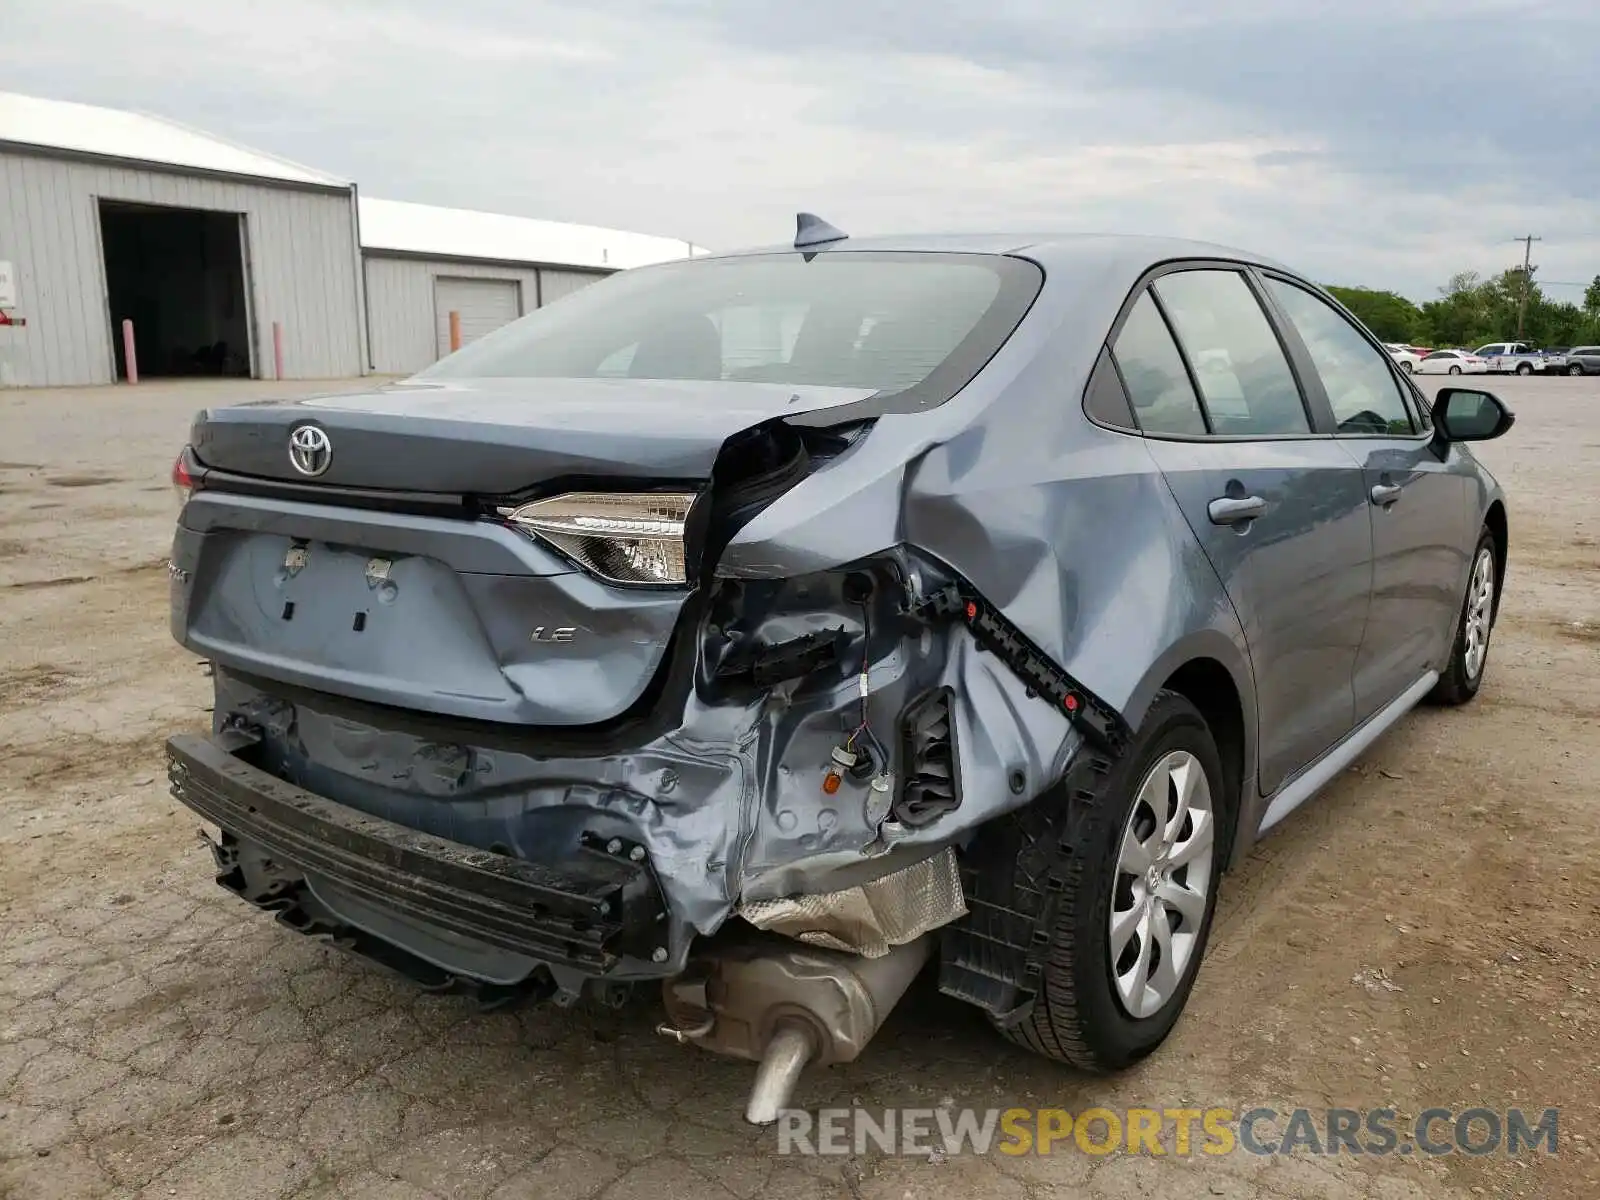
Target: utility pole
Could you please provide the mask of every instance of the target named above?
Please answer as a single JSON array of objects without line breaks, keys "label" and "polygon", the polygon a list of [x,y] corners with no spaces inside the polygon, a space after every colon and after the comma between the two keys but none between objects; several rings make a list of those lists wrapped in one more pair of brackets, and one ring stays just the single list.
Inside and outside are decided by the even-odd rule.
[{"label": "utility pole", "polygon": [[1518,320],[1515,338],[1518,342],[1522,340],[1526,307],[1531,287],[1531,246],[1533,242],[1542,240],[1542,238],[1534,235],[1527,235],[1514,240],[1522,242],[1525,246],[1522,282],[1518,313]]}]

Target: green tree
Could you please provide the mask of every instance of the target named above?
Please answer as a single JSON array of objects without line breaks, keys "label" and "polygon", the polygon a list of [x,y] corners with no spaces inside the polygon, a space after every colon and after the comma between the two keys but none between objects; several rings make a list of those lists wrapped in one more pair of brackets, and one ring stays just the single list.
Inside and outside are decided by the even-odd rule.
[{"label": "green tree", "polygon": [[1539,336],[1540,344],[1550,346],[1570,346],[1590,341],[1595,324],[1594,318],[1570,301],[1544,305],[1540,312],[1541,331]]},{"label": "green tree", "polygon": [[1421,310],[1411,301],[1391,291],[1381,291],[1360,287],[1347,287],[1328,285],[1326,290],[1337,299],[1381,340],[1389,342],[1410,342],[1416,339],[1423,319]]},{"label": "green tree", "polygon": [[1544,328],[1549,323],[1547,309],[1551,306],[1534,277],[1537,271],[1536,265],[1525,273],[1521,267],[1509,268],[1489,282],[1487,298],[1496,326],[1504,332],[1492,333],[1491,338],[1512,338],[1518,336],[1519,314],[1521,310],[1521,338],[1538,343],[1545,339]]},{"label": "green tree", "polygon": [[1516,334],[1520,309],[1524,340],[1538,346],[1589,344],[1600,342],[1600,276],[1596,276],[1584,293],[1583,306],[1549,299],[1538,284],[1536,266],[1526,273],[1519,264],[1486,279],[1472,271],[1457,272],[1439,291],[1438,297],[1419,306],[1392,292],[1360,287],[1328,286],[1328,290],[1382,340],[1445,347],[1472,348],[1490,342],[1509,340]]},{"label": "green tree", "polygon": [[1440,298],[1425,303],[1422,308],[1430,343],[1437,347],[1477,346],[1497,335],[1492,332],[1496,323],[1491,286],[1474,271],[1462,271],[1453,276],[1445,286],[1439,289]]},{"label": "green tree", "polygon": [[[1527,283],[1526,307],[1523,316],[1523,338],[1537,346],[1569,346],[1593,341],[1600,332],[1600,311],[1590,312],[1570,302],[1556,301],[1546,296],[1533,277]],[[1517,326],[1518,305],[1522,298],[1523,280],[1521,268],[1512,268],[1491,282],[1488,303],[1502,332],[1493,334],[1494,339],[1513,336]],[[1600,300],[1600,288],[1590,285],[1594,296],[1585,295],[1586,306],[1590,299]]]}]

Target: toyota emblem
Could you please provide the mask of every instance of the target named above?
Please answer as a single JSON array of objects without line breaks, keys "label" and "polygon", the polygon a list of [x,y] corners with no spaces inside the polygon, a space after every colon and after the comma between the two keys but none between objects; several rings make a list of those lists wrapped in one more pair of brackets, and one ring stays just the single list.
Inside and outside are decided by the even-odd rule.
[{"label": "toyota emblem", "polygon": [[319,476],[327,470],[331,463],[332,451],[331,442],[324,430],[312,425],[301,425],[292,430],[289,439],[289,460],[296,471],[307,476]]}]

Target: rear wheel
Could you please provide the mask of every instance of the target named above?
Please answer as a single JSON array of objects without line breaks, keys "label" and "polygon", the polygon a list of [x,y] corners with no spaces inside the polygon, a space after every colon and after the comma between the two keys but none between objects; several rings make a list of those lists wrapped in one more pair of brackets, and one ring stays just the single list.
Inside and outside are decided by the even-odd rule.
[{"label": "rear wheel", "polygon": [[1566,374],[1570,376],[1581,376],[1586,372],[1582,364],[1572,363],[1566,369]]},{"label": "rear wheel", "polygon": [[[1180,694],[1160,692],[1125,755],[1111,766],[1094,794],[1078,791],[1071,803],[1082,805],[1067,835],[1059,819],[1046,822],[1031,838],[1061,848],[1050,890],[1060,887],[1037,993],[1025,1018],[1001,1031],[1010,1039],[1045,1056],[1089,1071],[1112,1072],[1147,1056],[1169,1035],[1184,1007],[1202,960],[1213,916],[1232,798],[1212,735],[1199,711]],[[1027,912],[1026,897],[1016,895],[1014,905]]]},{"label": "rear wheel", "polygon": [[1409,375],[1410,374],[1414,373],[1414,365],[1408,361],[1403,361],[1401,364],[1403,371]]},{"label": "rear wheel", "polygon": [[1449,662],[1439,681],[1429,695],[1431,702],[1457,706],[1470,701],[1478,692],[1487,664],[1487,658],[1495,613],[1498,584],[1494,540],[1486,528],[1478,541]]}]

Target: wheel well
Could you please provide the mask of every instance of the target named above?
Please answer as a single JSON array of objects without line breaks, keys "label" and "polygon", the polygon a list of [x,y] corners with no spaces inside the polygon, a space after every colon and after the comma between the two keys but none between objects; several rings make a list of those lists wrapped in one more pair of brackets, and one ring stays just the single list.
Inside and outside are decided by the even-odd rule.
[{"label": "wheel well", "polygon": [[1494,604],[1496,616],[1500,598],[1503,592],[1508,554],[1508,530],[1506,514],[1502,503],[1497,499],[1490,506],[1486,514],[1485,523],[1490,532],[1494,542],[1496,578],[1495,600]]},{"label": "wheel well", "polygon": [[1200,658],[1189,661],[1168,677],[1162,688],[1182,695],[1200,711],[1210,729],[1233,792],[1229,799],[1227,828],[1221,843],[1224,850],[1224,870],[1230,865],[1233,833],[1245,787],[1245,732],[1242,702],[1231,675],[1216,659]]}]

